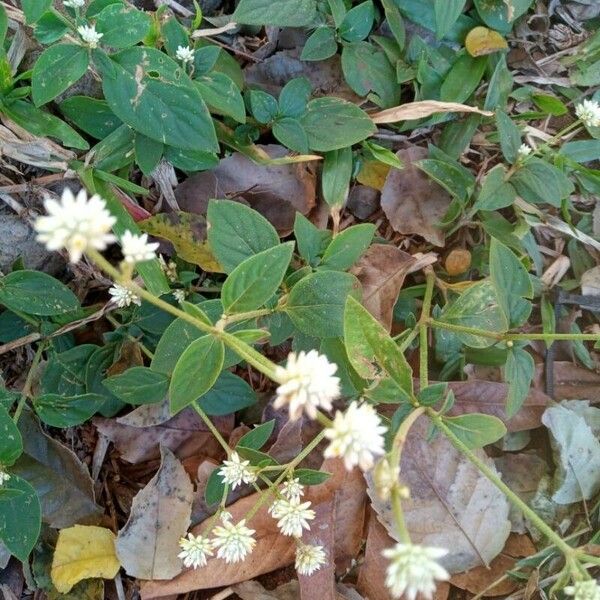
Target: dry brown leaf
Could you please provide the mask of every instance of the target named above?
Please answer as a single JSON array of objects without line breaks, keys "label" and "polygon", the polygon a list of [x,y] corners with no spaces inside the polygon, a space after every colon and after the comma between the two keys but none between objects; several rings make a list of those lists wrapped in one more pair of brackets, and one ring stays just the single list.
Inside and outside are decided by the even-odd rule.
[{"label": "dry brown leaf", "polygon": [[445,238],[444,232],[437,226],[446,213],[451,203],[451,197],[443,188],[429,178],[412,163],[426,157],[428,153],[426,149],[415,146],[396,152],[396,154],[405,165],[402,170],[396,169],[391,169],[387,177],[381,196],[381,206],[394,230],[405,235],[417,234],[436,246],[443,246]]},{"label": "dry brown leaf", "polygon": [[[517,560],[531,555],[536,552],[536,548],[528,537],[524,535],[511,534],[501,554],[494,559],[488,568],[481,566],[460,574],[454,575],[451,579],[450,583],[473,594],[478,594],[488,589],[491,584],[505,575],[507,571],[513,568]],[[500,583],[484,593],[484,597],[507,596],[522,584],[510,578],[506,578]]]},{"label": "dry brown leaf", "polygon": [[[600,375],[595,372],[568,361],[558,361],[553,364],[554,374],[554,399],[558,401],[565,399],[577,399],[588,400],[593,403],[600,403]],[[544,365],[537,365],[534,384],[538,389],[543,389],[544,385]]]},{"label": "dry brown leaf", "polygon": [[425,118],[437,113],[452,113],[456,112],[475,113],[487,116],[493,116],[493,112],[481,110],[479,108],[452,102],[443,102],[432,100],[408,103],[373,113],[370,116],[374,123],[380,124]]},{"label": "dry brown leaf", "polygon": [[[489,481],[440,434],[432,441],[428,441],[429,420],[422,416],[412,427],[403,451],[401,464],[402,482],[410,488],[411,498],[403,502],[407,527],[413,541],[420,544],[450,549],[450,554],[439,560],[450,573],[459,573],[483,564],[489,564],[501,551],[510,532],[509,505],[503,494]],[[367,474],[372,505],[389,534],[396,539],[395,528],[390,503],[381,502],[371,486],[371,475]],[[481,450],[477,450],[478,457],[494,469],[493,461]]]},{"label": "dry brown leaf", "polygon": [[[227,565],[223,560],[213,557],[204,568],[195,571],[191,569],[185,570],[171,581],[163,582],[147,582],[142,587],[141,593],[144,600],[184,593],[189,591],[231,585],[238,582],[250,580],[261,574],[269,572],[293,563],[294,559],[295,544],[292,539],[281,535],[274,520],[267,513],[268,506],[264,504],[247,524],[256,531],[255,536],[257,543],[252,553],[243,563]],[[316,507],[325,502],[329,502],[335,496],[335,523],[334,527],[336,560],[340,567],[348,557],[357,553],[360,547],[366,497],[364,480],[359,471],[348,472],[339,460],[326,460],[321,468],[333,474],[327,482],[309,488],[305,497]],[[242,519],[256,502],[259,494],[255,493],[239,500],[227,508],[235,521]],[[194,535],[203,531],[203,524],[193,527]]]},{"label": "dry brown leaf", "polygon": [[363,291],[363,304],[371,314],[375,317],[390,331],[392,325],[393,309],[405,279],[406,275],[429,264],[433,264],[437,259],[435,254],[429,253],[425,255],[413,256],[392,245],[378,244],[373,244],[363,255],[351,270],[361,283]]},{"label": "dry brown leaf", "polygon": [[135,496],[127,523],[118,533],[116,545],[117,556],[128,575],[143,579],[170,579],[180,573],[183,567],[181,561],[177,556],[180,550],[178,544],[179,539],[185,534],[190,524],[193,495],[193,486],[182,465],[168,448],[161,447],[162,460],[159,470],[146,486]]},{"label": "dry brown leaf", "polygon": [[[163,445],[171,450],[181,459],[197,454],[218,458],[222,457],[222,451],[216,440],[193,409],[187,409],[170,418],[168,406],[157,404],[139,407],[127,415],[115,419],[95,418],[93,421],[98,430],[112,441],[123,459],[132,463],[137,463],[158,458],[160,454],[159,446]],[[216,417],[212,419],[219,431],[227,437],[233,428],[233,415],[223,417]]]},{"label": "dry brown leaf", "polygon": [[455,276],[463,274],[470,268],[472,259],[471,258],[471,254],[468,250],[459,248],[457,249],[453,249],[447,256],[444,262],[444,266],[449,276]]},{"label": "dry brown leaf", "polygon": [[[229,198],[243,201],[267,218],[281,234],[287,234],[292,230],[296,211],[306,215],[316,204],[316,176],[315,163],[311,162],[294,164],[261,166],[239,153],[235,153],[221,161],[215,169],[194,174],[178,186],[176,190],[177,201],[182,210],[193,213],[206,214],[209,198]],[[272,158],[288,155],[288,150],[282,146],[270,145],[260,147],[265,149]]]}]

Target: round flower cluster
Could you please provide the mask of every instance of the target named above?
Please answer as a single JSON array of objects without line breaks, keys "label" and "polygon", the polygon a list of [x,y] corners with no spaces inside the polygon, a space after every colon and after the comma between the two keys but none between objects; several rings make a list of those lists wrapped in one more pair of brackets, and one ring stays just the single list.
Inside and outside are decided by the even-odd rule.
[{"label": "round flower cluster", "polygon": [[586,127],[596,127],[600,126],[600,106],[596,100],[585,100],[576,106],[576,115]]},{"label": "round flower cluster", "polygon": [[225,460],[219,472],[223,483],[231,486],[233,490],[242,483],[249,484],[256,482],[257,478],[256,472],[250,465],[250,461],[246,460],[242,461],[237,452],[233,451],[230,456],[229,460]]},{"label": "round flower cluster", "polygon": [[113,300],[119,308],[124,308],[129,306],[132,304],[139,306],[141,305],[141,299],[129,289],[120,285],[116,284],[108,290],[109,295],[111,295]]},{"label": "round flower cluster", "polygon": [[77,30],[80,35],[82,40],[86,43],[89,48],[93,49],[97,48],[100,41],[104,34],[96,31],[95,26],[82,25],[77,28]]},{"label": "round flower cluster", "polygon": [[179,45],[176,52],[176,58],[185,64],[194,62],[194,57],[195,51],[188,46],[184,47]]},{"label": "round flower cluster", "polygon": [[3,484],[10,480],[10,475],[5,471],[0,468],[0,486],[5,485]]},{"label": "round flower cluster", "polygon": [[585,581],[576,581],[573,585],[565,587],[563,590],[566,595],[573,596],[574,600],[600,600],[600,585],[594,580],[587,580]]}]

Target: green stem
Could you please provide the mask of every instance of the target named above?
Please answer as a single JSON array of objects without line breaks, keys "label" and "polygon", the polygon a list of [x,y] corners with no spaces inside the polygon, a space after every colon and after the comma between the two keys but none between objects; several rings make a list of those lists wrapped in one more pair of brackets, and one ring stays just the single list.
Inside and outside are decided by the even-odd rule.
[{"label": "green stem", "polygon": [[262,309],[229,315],[224,315],[217,324],[217,327],[225,327],[233,323],[254,319],[272,314],[275,310],[267,308],[266,309]]},{"label": "green stem", "polygon": [[396,486],[391,490],[391,502],[394,519],[397,531],[401,542],[408,544],[411,543],[410,535],[407,528],[402,507],[402,501],[399,488],[400,487]]},{"label": "green stem", "polygon": [[45,344],[41,343],[38,347],[31,364],[22,390],[21,395],[13,416],[14,423],[17,424],[25,405],[26,401],[30,394],[31,390],[31,386],[44,350],[45,348]]},{"label": "green stem", "polygon": [[228,458],[233,450],[232,449],[212,422],[206,413],[202,410],[197,401],[192,404],[195,410],[211,432],[225,451]]},{"label": "green stem", "polygon": [[[134,343],[139,346],[140,350],[151,360],[153,359],[154,355],[139,339],[127,333],[126,336],[128,340]],[[105,318],[117,329],[123,325],[119,321],[110,315],[106,313]]]},{"label": "green stem", "polygon": [[393,445],[390,458],[392,468],[399,468],[401,459],[401,455],[409,430],[418,418],[425,413],[426,409],[425,407],[419,406],[414,410],[403,420],[394,437]]},{"label": "green stem", "polygon": [[[412,330],[398,345],[400,352],[404,353],[416,337],[419,336],[420,330],[418,326],[412,329]],[[397,341],[402,334],[399,334],[399,336],[394,336],[394,341]]]},{"label": "green stem", "polygon": [[579,552],[569,545],[545,523],[543,519],[534,511],[502,481],[495,471],[491,468],[460,440],[444,422],[442,417],[430,408],[427,408],[427,415],[431,420],[444,434],[455,448],[462,454],[495,486],[504,494],[509,502],[523,513],[526,518],[549,540],[561,551],[568,560],[574,557]]},{"label": "green stem", "polygon": [[429,269],[426,276],[426,288],[423,303],[421,315],[418,326],[420,343],[419,347],[420,367],[419,371],[420,385],[421,390],[425,389],[428,385],[428,322],[431,310],[431,306],[435,280],[435,275],[432,269]]}]

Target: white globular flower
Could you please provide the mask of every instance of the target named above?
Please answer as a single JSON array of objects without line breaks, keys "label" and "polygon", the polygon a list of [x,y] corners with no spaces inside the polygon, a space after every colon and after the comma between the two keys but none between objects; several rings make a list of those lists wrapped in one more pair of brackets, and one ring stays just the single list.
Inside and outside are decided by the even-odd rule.
[{"label": "white globular flower", "polygon": [[440,548],[398,543],[392,548],[387,549],[382,552],[383,556],[390,560],[386,573],[385,583],[394,598],[405,597],[409,600],[415,600],[418,594],[422,594],[426,598],[431,599],[436,587],[436,580],[444,581],[449,579],[449,574],[436,560],[446,555],[449,551]]},{"label": "white globular flower", "polygon": [[179,541],[179,545],[182,550],[177,556],[182,560],[186,568],[192,567],[195,569],[206,566],[208,557],[213,555],[212,541],[201,535],[195,536],[191,533],[188,533],[187,537],[182,537]]},{"label": "white globular flower", "polygon": [[327,558],[322,546],[312,545],[300,543],[297,547],[295,558],[295,567],[299,575],[310,576],[314,572],[319,570],[321,566],[327,563]]},{"label": "white globular flower", "polygon": [[300,484],[298,478],[294,478],[283,483],[281,490],[281,495],[288,500],[292,500],[296,499],[299,501],[304,494],[304,486]]},{"label": "white globular flower", "polygon": [[518,152],[518,158],[520,159],[524,159],[528,157],[531,153],[532,149],[528,144],[524,143],[519,147]]},{"label": "white globular flower", "polygon": [[185,291],[182,289],[177,289],[172,291],[172,294],[178,303],[182,303],[185,299]]},{"label": "white globular flower", "polygon": [[94,195],[88,198],[87,192],[83,189],[75,196],[70,189],[66,187],[59,201],[49,198],[44,201],[44,206],[48,214],[37,218],[34,225],[37,235],[37,240],[45,245],[47,249],[52,251],[64,248],[68,251],[71,263],[77,263],[87,249],[103,250],[116,239],[110,232],[116,220],[107,209],[104,201],[99,195]]},{"label": "white globular flower", "polygon": [[176,53],[176,58],[185,64],[193,62],[194,58],[195,51],[188,46],[182,47],[184,46],[178,46]]},{"label": "white globular flower", "polygon": [[0,486],[5,485],[3,484],[10,480],[10,475],[5,471],[0,468]]},{"label": "white globular flower", "polygon": [[233,490],[239,485],[243,483],[249,484],[254,483],[257,479],[257,473],[249,466],[251,461],[245,460],[241,460],[237,452],[233,451],[228,460],[223,461],[223,465],[219,471],[223,483],[231,485]]},{"label": "white globular flower", "polygon": [[63,5],[67,7],[74,8],[80,8],[84,6],[85,2],[85,0],[63,0]]},{"label": "white globular flower", "polygon": [[332,407],[331,402],[340,395],[340,379],[334,376],[337,369],[337,364],[329,362],[326,356],[319,354],[316,350],[312,350],[307,353],[303,351],[296,353],[290,353],[285,367],[277,366],[276,375],[281,384],[276,391],[277,395],[274,405],[275,409],[289,405],[289,416],[291,420],[297,420],[301,415],[303,411],[312,419],[316,418],[318,407],[329,411]]},{"label": "white globular flower", "polygon": [[141,305],[141,299],[129,289],[120,285],[116,284],[107,291],[112,297],[112,301],[120,308],[124,308],[129,306],[132,304],[139,306]]},{"label": "white globular flower", "polygon": [[98,44],[103,36],[104,34],[96,31],[95,26],[81,25],[83,26],[79,26],[77,30],[83,41],[92,49],[97,48]]},{"label": "white globular flower", "polygon": [[576,106],[576,115],[586,127],[596,127],[600,126],[600,105],[594,100],[585,100]]},{"label": "white globular flower", "polygon": [[245,526],[245,519],[236,524],[229,520],[225,520],[222,525],[214,528],[212,533],[214,537],[212,544],[214,548],[217,548],[217,556],[222,559],[228,564],[243,561],[247,555],[251,553],[257,541],[253,537],[255,531]]},{"label": "white globular flower", "polygon": [[325,436],[330,440],[330,444],[325,450],[324,454],[325,458],[336,457],[343,458],[346,469],[350,470],[358,465],[364,472],[373,466],[375,457],[384,454],[384,440],[383,435],[387,430],[381,423],[380,418],[373,407],[366,403],[352,402],[344,413],[338,411],[331,426],[325,430]]},{"label": "white globular flower", "polygon": [[315,512],[308,507],[312,506],[310,501],[301,503],[299,498],[290,500],[282,499],[275,501],[269,510],[274,519],[279,519],[277,524],[283,535],[301,538],[304,529],[309,530],[310,528],[308,521],[315,518]]},{"label": "white globular flower", "polygon": [[563,591],[566,595],[573,596],[574,600],[600,600],[600,587],[595,580],[587,580],[585,581],[579,581],[570,586],[565,587]]},{"label": "white globular flower", "polygon": [[124,258],[127,263],[133,264],[150,260],[156,257],[155,252],[159,245],[158,243],[149,243],[147,234],[136,235],[129,231],[125,231],[121,239],[122,251]]}]

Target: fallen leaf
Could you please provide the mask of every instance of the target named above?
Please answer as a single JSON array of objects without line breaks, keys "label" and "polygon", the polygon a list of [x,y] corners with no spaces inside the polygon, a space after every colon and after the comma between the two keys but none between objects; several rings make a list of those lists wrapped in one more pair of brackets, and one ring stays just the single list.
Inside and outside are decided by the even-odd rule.
[{"label": "fallen leaf", "polygon": [[[221,161],[217,167],[211,170],[194,174],[176,188],[176,195],[179,206],[187,212],[205,215],[209,199],[214,198],[226,198],[242,200],[269,220],[281,234],[287,234],[292,230],[296,211],[306,215],[316,204],[316,182],[315,163],[308,163],[262,166],[256,164],[240,153],[235,153]],[[263,146],[271,156],[283,156],[288,152],[283,146]]]},{"label": "fallen leaf", "polygon": [[[490,482],[440,434],[432,441],[428,441],[428,418],[420,417],[412,427],[402,453],[401,471],[403,483],[410,488],[411,498],[402,502],[407,526],[413,543],[445,548],[451,551],[439,561],[451,573],[458,573],[477,566],[489,564],[501,551],[510,532],[509,505],[503,494]],[[372,505],[382,523],[392,538],[397,539],[390,502],[382,502],[374,491],[371,474],[367,473],[367,478]],[[481,450],[475,450],[478,455],[490,468],[494,468],[493,461]]]},{"label": "fallen leaf", "polygon": [[536,548],[529,538],[524,535],[511,534],[503,550],[492,562],[488,568],[481,566],[470,570],[465,573],[457,574],[451,578],[450,584],[474,594],[485,592],[485,597],[502,596],[506,597],[523,584],[507,576],[498,584],[488,590],[489,586],[506,575],[506,572],[514,568],[515,563],[520,559],[536,553]]},{"label": "fallen leaf", "polygon": [[96,577],[111,579],[115,577],[120,567],[115,551],[115,536],[113,532],[103,527],[75,525],[75,526],[60,530],[52,563],[51,576],[52,582],[58,591],[62,593],[68,593],[76,583],[84,579]]},{"label": "fallen leaf", "polygon": [[405,165],[402,170],[394,169],[390,170],[381,194],[381,206],[394,230],[405,235],[417,234],[436,246],[444,246],[445,234],[437,225],[445,215],[451,203],[451,197],[447,192],[415,166],[412,162],[425,158],[428,153],[426,149],[416,146],[395,153]]},{"label": "fallen leaf", "polygon": [[[570,361],[558,361],[553,364],[554,385],[553,394],[554,400],[575,399],[589,400],[594,403],[600,403],[600,374],[580,366]],[[544,389],[544,364],[536,365],[536,375],[534,379],[534,385],[539,389]]]},{"label": "fallen leaf", "polygon": [[425,255],[413,256],[392,245],[382,244],[372,244],[350,271],[361,281],[363,292],[363,306],[390,331],[392,325],[393,309],[405,279],[406,275],[427,265],[436,262],[437,258],[432,252]]},{"label": "fallen leaf", "polygon": [[376,160],[365,160],[361,165],[361,167],[356,177],[357,181],[364,185],[382,191],[384,184],[391,167],[391,166]]},{"label": "fallen leaf", "polygon": [[437,113],[449,113],[460,112],[480,114],[486,116],[493,116],[493,112],[481,110],[479,108],[452,102],[443,102],[431,100],[408,103],[399,106],[386,109],[375,113],[371,113],[370,116],[374,123],[380,124],[425,118]]},{"label": "fallen leaf", "polygon": [[[187,569],[170,581],[156,581],[143,583],[141,593],[144,600],[184,593],[190,591],[231,585],[235,583],[252,579],[263,573],[270,572],[293,563],[294,559],[295,543],[291,538],[281,535],[274,519],[268,515],[268,503],[261,507],[247,525],[256,530],[255,537],[257,543],[252,553],[243,563],[227,565],[224,561],[215,557],[211,558],[206,566],[199,570]],[[334,528],[336,563],[340,567],[348,562],[348,557],[356,555],[360,549],[366,496],[364,480],[358,469],[348,473],[339,460],[326,460],[320,468],[333,474],[325,483],[308,488],[305,499],[311,501],[316,509],[320,504],[328,502],[335,496],[335,523]],[[256,492],[228,506],[235,522],[243,518],[259,498]],[[201,523],[191,530],[196,535],[203,531],[205,524]]]},{"label": "fallen leaf", "polygon": [[[159,446],[163,445],[172,451],[181,459],[198,454],[210,457],[222,458],[222,451],[217,441],[197,414],[191,409],[184,410],[171,418],[167,403],[141,406],[124,416],[116,419],[107,419],[96,417],[93,422],[99,431],[112,441],[123,459],[132,463],[138,463],[158,458],[160,454]],[[220,432],[227,437],[233,428],[233,415],[219,417],[212,417],[212,421]]]},{"label": "fallen leaf", "polygon": [[471,267],[471,253],[465,249],[453,249],[447,256],[444,262],[444,266],[449,276],[456,276],[464,273]]},{"label": "fallen leaf", "polygon": [[467,35],[465,41],[465,47],[468,53],[474,57],[490,54],[508,48],[508,44],[502,35],[495,31],[482,26],[479,26],[472,29]]},{"label": "fallen leaf", "polygon": [[25,479],[35,488],[41,503],[43,521],[54,528],[63,528],[81,522],[93,523],[98,520],[102,512],[100,508],[95,502],[92,480],[87,469],[70,449],[47,435],[43,432],[36,418],[28,411],[24,411],[19,420],[19,428],[23,439],[24,453],[11,468],[11,472]]},{"label": "fallen leaf", "polygon": [[179,550],[178,541],[187,531],[190,523],[193,494],[193,486],[183,467],[170,450],[161,446],[162,461],[159,470],[146,486],[135,496],[127,523],[118,533],[116,545],[117,556],[128,575],[142,579],[170,579],[180,573],[183,567],[181,561],[177,556]]},{"label": "fallen leaf", "polygon": [[145,232],[157,237],[164,238],[172,243],[178,256],[184,260],[199,266],[204,270],[210,272],[224,272],[211,252],[206,237],[206,219],[201,215],[183,212],[179,211],[157,214],[139,223],[139,227]]}]

